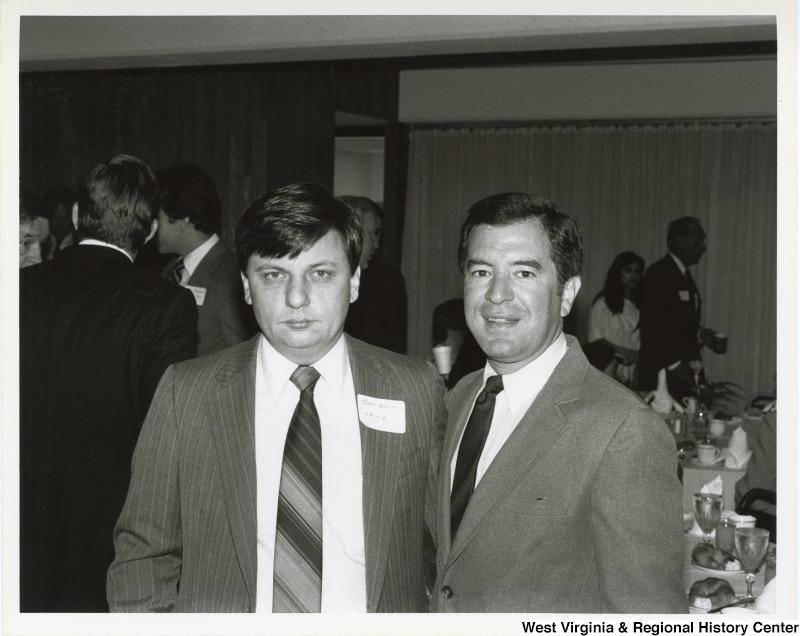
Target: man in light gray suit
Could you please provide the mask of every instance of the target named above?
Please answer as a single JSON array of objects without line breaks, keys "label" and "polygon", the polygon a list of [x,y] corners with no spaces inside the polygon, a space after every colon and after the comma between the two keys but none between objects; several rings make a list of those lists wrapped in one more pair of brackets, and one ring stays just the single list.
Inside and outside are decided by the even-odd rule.
[{"label": "man in light gray suit", "polygon": [[687,604],[681,581],[683,565],[682,499],[674,441],[663,421],[632,393],[590,365],[575,338],[563,335],[563,323],[579,291],[582,259],[581,237],[576,223],[544,198],[511,192],[492,196],[473,204],[463,227],[458,259],[463,273],[466,322],[487,357],[486,367],[465,377],[446,397],[449,413],[438,487],[438,575],[433,594],[434,609],[441,612],[658,612],[686,612]]},{"label": "man in light gray suit", "polygon": [[252,203],[239,221],[235,239],[246,299],[253,307],[262,335],[213,355],[169,368],[161,382],[135,451],[130,492],[115,531],[116,558],[108,573],[108,599],[112,611],[268,612],[421,612],[427,610],[423,548],[425,525],[434,526],[433,509],[425,510],[426,497],[432,502],[444,418],[443,383],[430,365],[362,343],[342,334],[348,305],[357,298],[362,229],[356,214],[319,186],[304,184],[276,189]]}]

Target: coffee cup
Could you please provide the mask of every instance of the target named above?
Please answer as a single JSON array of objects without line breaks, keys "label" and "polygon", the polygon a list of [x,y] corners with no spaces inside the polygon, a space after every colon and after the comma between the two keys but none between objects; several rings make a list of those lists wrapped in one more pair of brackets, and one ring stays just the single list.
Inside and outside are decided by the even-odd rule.
[{"label": "coffee cup", "polygon": [[696,413],[697,409],[697,399],[693,397],[684,397],[682,401],[685,407],[686,407],[686,411],[692,414]]},{"label": "coffee cup", "polygon": [[711,347],[714,352],[718,354],[723,354],[727,351],[728,338],[727,334],[719,332],[715,332],[712,337]]},{"label": "coffee cup", "polygon": [[709,434],[715,438],[724,435],[726,428],[726,424],[725,420],[719,419],[711,419],[709,426]]},{"label": "coffee cup", "polygon": [[438,371],[441,375],[445,375],[449,374],[452,368],[452,347],[445,345],[438,345],[433,347],[433,354],[436,367]]},{"label": "coffee cup", "polygon": [[697,459],[700,464],[711,464],[717,459],[720,453],[720,449],[713,445],[709,444],[697,444]]}]

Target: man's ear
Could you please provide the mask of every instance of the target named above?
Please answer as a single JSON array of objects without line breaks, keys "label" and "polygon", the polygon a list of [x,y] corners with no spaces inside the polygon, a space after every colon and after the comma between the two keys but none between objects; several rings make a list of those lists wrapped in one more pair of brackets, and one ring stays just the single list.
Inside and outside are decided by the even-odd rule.
[{"label": "man's ear", "polygon": [[78,228],[78,204],[79,203],[75,202],[72,207],[72,223],[76,231]]},{"label": "man's ear", "polygon": [[350,280],[350,303],[354,302],[359,298],[360,276],[361,271],[359,266],[357,268]]},{"label": "man's ear", "polygon": [[243,282],[244,296],[245,300],[248,305],[252,305],[252,301],[250,291],[249,282],[245,274],[241,272],[242,284]]},{"label": "man's ear", "polygon": [[157,219],[153,219],[151,225],[151,229],[149,234],[145,240],[144,242],[145,244],[149,242],[155,235],[157,231],[158,227],[158,221]]},{"label": "man's ear", "polygon": [[560,316],[564,319],[570,312],[581,285],[581,280],[580,276],[575,276],[567,281],[562,292]]}]

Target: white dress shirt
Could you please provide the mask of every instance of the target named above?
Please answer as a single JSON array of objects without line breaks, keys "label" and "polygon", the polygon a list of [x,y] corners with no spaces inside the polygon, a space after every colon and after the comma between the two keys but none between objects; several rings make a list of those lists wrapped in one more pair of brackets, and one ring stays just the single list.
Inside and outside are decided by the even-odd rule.
[{"label": "white dress shirt", "polygon": [[94,239],[84,239],[79,242],[79,245],[86,245],[107,247],[115,250],[123,254],[132,262],[134,262],[133,257],[127,252],[121,248],[115,245],[102,241]]},{"label": "white dress shirt", "polygon": [[[354,386],[343,335],[328,353],[313,366],[321,376],[314,388],[314,402],[320,418],[322,446],[323,518],[323,568],[321,612],[366,612],[366,584],[362,486],[363,477],[359,423]],[[274,553],[278,499],[283,453],[288,429],[301,393],[289,378],[298,366],[282,356],[261,336],[256,373],[255,434],[257,481],[257,593],[256,612],[272,612]]]},{"label": "white dress shirt", "polygon": [[186,285],[189,279],[202,260],[215,245],[220,241],[220,237],[215,233],[204,242],[193,250],[183,258],[183,263],[185,270],[182,275],[181,285]]},{"label": "white dress shirt", "polygon": [[[521,369],[513,373],[503,375],[503,391],[497,395],[490,429],[477,468],[475,483],[476,486],[519,423],[567,351],[566,340],[562,332],[540,356]],[[451,492],[458,458],[458,448],[451,461]],[[487,361],[484,371],[484,380],[481,390],[489,377],[496,374]],[[477,398],[479,391],[473,399]]]}]

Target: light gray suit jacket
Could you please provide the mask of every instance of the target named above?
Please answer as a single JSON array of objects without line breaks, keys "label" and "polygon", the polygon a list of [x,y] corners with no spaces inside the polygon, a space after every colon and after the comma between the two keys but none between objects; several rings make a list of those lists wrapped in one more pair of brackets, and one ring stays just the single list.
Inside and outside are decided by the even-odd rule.
[{"label": "light gray suit jacket", "polygon": [[[257,537],[256,464],[254,440],[255,370],[259,337],[219,353],[170,367],[161,381],[134,454],[132,481],[125,506],[115,529],[116,558],[108,573],[108,598],[111,611],[249,612],[256,608]],[[384,433],[361,425],[364,529],[368,612],[427,612],[423,555],[424,524],[435,527],[433,505],[426,511],[424,502],[434,500],[435,479],[445,419],[442,381],[430,365],[346,337],[356,393],[406,402],[406,433]]]},{"label": "light gray suit jacket", "polygon": [[443,448],[438,490],[438,575],[431,609],[442,612],[593,612],[667,613],[687,611],[687,599],[681,584],[684,556],[681,486],[677,478],[677,457],[674,441],[665,423],[631,392],[589,365],[576,340],[567,335],[568,351],[478,484],[452,543],[450,535],[450,465],[477,393],[482,385],[482,370],[467,376],[448,394],[449,420]]}]

